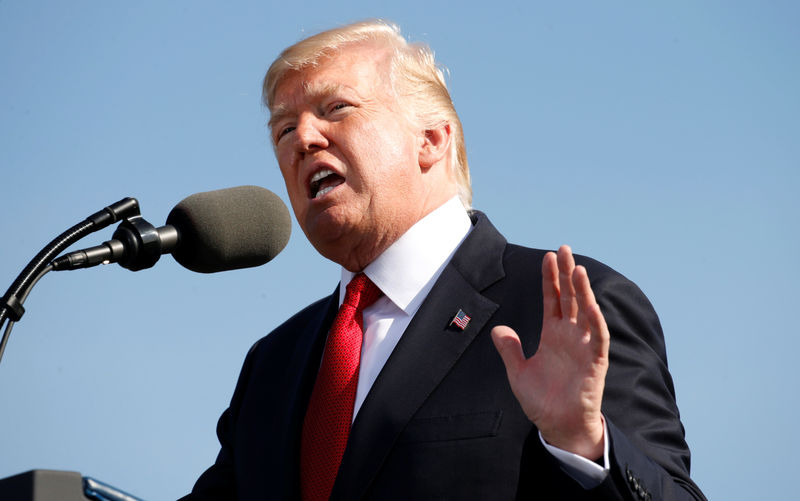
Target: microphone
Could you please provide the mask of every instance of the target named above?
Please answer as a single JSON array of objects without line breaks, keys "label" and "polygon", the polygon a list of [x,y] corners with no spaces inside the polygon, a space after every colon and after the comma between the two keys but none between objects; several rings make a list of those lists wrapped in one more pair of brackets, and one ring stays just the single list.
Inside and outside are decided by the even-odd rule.
[{"label": "microphone", "polygon": [[287,208],[279,197],[265,188],[254,186],[240,186],[231,188],[199,193],[189,196],[176,205],[168,215],[165,226],[156,228],[138,215],[127,218],[112,235],[112,239],[100,245],[66,254],[52,261],[53,270],[71,270],[116,262],[128,269],[136,271],[154,266],[162,254],[171,253],[177,262],[192,271],[203,273],[211,273],[264,265],[280,253],[286,245],[291,233],[291,219]]}]

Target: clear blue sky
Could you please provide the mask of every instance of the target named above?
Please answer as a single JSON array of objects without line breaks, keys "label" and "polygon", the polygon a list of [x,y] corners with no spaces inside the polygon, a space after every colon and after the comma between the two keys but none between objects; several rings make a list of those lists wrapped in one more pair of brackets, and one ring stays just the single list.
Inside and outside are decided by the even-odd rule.
[{"label": "clear blue sky", "polygon": [[[145,218],[160,225],[177,202],[191,193],[245,184],[262,184],[287,199],[265,126],[267,115],[259,104],[260,78],[282,47],[321,29],[371,16],[394,20],[411,39],[428,42],[449,70],[452,92],[465,128],[476,203],[513,242],[547,249],[569,242],[576,251],[604,261],[639,284],[658,310],[666,333],[670,364],[693,457],[693,476],[711,499],[742,500],[790,497],[798,465],[798,330],[800,133],[800,7],[793,1],[559,2],[364,2],[39,1],[5,0],[0,3],[0,283],[3,292],[31,257],[58,233],[125,195],[139,198]],[[260,268],[206,276],[186,271],[167,256],[152,269],[134,274],[117,266],[48,275],[29,296],[26,315],[15,328],[0,369],[0,478],[34,468],[76,470],[152,500],[173,499],[185,493],[218,452],[214,424],[231,396],[243,357],[252,343],[305,304],[334,290],[339,269],[316,254],[295,224],[292,241],[278,259]],[[110,238],[110,229],[80,242],[86,247]]]}]

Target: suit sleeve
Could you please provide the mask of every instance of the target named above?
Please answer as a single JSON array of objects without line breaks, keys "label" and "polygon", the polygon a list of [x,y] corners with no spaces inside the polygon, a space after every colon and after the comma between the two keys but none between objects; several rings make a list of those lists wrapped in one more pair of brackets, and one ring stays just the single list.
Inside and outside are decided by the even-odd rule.
[{"label": "suit sleeve", "polygon": [[676,402],[672,379],[668,369],[664,338],[659,320],[651,304],[637,286],[622,276],[599,264],[588,262],[587,267],[594,291],[611,333],[610,358],[602,409],[607,422],[610,445],[610,475],[601,485],[590,491],[597,493],[596,499],[655,500],[705,500],[703,494],[690,478],[690,454]]}]

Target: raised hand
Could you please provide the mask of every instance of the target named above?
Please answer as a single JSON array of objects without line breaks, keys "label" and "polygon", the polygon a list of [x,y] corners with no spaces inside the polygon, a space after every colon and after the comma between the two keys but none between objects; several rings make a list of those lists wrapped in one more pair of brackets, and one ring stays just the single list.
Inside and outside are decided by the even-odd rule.
[{"label": "raised hand", "polygon": [[601,412],[601,404],[608,365],[609,333],[603,316],[593,294],[585,268],[576,265],[571,250],[566,244],[555,253],[547,253],[542,263],[543,321],[540,344],[535,354],[526,360],[518,335],[508,326],[497,326],[492,331],[493,341],[504,362],[511,388],[526,415],[537,427],[547,443],[564,450],[595,460],[603,455],[603,418]]}]

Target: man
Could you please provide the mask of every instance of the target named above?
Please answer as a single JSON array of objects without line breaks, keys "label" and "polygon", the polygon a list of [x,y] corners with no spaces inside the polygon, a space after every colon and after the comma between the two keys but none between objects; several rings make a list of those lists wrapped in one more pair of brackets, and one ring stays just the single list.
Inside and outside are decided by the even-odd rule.
[{"label": "man", "polygon": [[222,448],[215,464],[201,476],[188,499],[705,499],[689,477],[689,450],[684,440],[658,320],[646,298],[632,283],[598,262],[574,256],[566,245],[555,254],[509,245],[482,213],[466,211],[471,197],[462,129],[441,75],[428,48],[408,44],[392,25],[369,21],[317,34],[285,50],[269,69],[263,87],[275,150],[295,215],[310,242],[325,257],[343,266],[341,286],[332,296],[313,303],[254,345],[247,357],[233,397],[217,428]]}]

